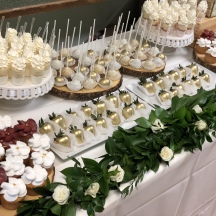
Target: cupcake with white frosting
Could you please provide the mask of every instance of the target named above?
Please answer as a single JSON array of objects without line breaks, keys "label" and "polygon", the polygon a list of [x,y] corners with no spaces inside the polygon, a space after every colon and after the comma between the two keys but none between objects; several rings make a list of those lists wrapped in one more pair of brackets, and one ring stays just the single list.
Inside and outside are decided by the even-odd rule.
[{"label": "cupcake with white frosting", "polygon": [[5,157],[5,150],[0,142],[0,161],[3,161]]},{"label": "cupcake with white frosting", "polygon": [[43,168],[45,168],[48,174],[48,175],[52,172],[54,164],[55,158],[55,154],[54,156],[53,152],[44,150],[41,150],[37,152],[33,152],[31,155],[30,164],[30,166],[40,165]]},{"label": "cupcake with white frosting", "polygon": [[149,18],[151,14],[154,10],[154,6],[153,6],[152,2],[147,0],[147,1],[144,2],[142,9],[143,16],[145,19],[149,19]]},{"label": "cupcake with white frosting", "polygon": [[9,177],[13,177],[17,178],[21,176],[24,172],[25,168],[25,164],[24,166],[23,160],[21,156],[14,156],[10,155],[8,156],[7,156],[5,161],[0,162],[1,166],[3,167],[5,171],[7,176]]},{"label": "cupcake with white frosting", "polygon": [[35,45],[36,49],[36,53],[39,53],[39,50],[43,48],[43,39],[40,37],[36,36],[33,41]]},{"label": "cupcake with white frosting", "polygon": [[9,44],[10,46],[10,44],[14,39],[17,35],[17,33],[16,29],[12,28],[8,28],[6,31],[5,39],[6,37],[6,39]]},{"label": "cupcake with white frosting", "polygon": [[205,55],[204,60],[205,58],[205,61],[211,64],[215,64],[216,62],[216,47],[211,47],[206,51]]},{"label": "cupcake with white frosting", "polygon": [[149,17],[150,21],[151,23],[152,21],[152,25],[151,29],[152,31],[156,31],[157,27],[159,23],[159,17],[160,19],[158,12],[157,11],[153,11]]},{"label": "cupcake with white frosting", "polygon": [[29,166],[25,168],[25,172],[24,173],[21,177],[21,178],[24,182],[26,184],[27,190],[27,194],[31,196],[36,196],[38,195],[34,192],[34,188],[41,187],[45,185],[48,174],[45,168],[43,168],[39,165],[35,165],[33,168]]},{"label": "cupcake with white frosting", "polygon": [[177,26],[177,36],[181,36],[180,37],[184,36],[185,33],[187,29],[188,23],[188,18],[186,16],[182,16],[182,18],[181,16],[178,22],[176,28]]},{"label": "cupcake with white frosting", "polygon": [[8,80],[9,74],[9,61],[6,55],[0,55],[0,84],[6,84]]},{"label": "cupcake with white frosting", "polygon": [[3,207],[9,210],[14,210],[18,208],[20,204],[19,202],[22,201],[27,193],[26,185],[25,184],[22,179],[11,178],[10,177],[8,182],[3,182],[1,185],[2,190],[0,191],[1,197],[0,195],[1,201],[1,203]]},{"label": "cupcake with white frosting", "polygon": [[197,40],[195,48],[197,52],[201,54],[205,54],[208,48],[211,47],[211,41],[205,38],[201,38]]},{"label": "cupcake with white frosting", "polygon": [[3,130],[7,128],[7,127],[11,127],[12,125],[12,120],[10,116],[6,115],[4,116],[0,116],[0,130]]},{"label": "cupcake with white frosting", "polygon": [[50,149],[50,140],[49,136],[45,134],[41,135],[36,133],[34,133],[32,138],[28,140],[28,146],[30,147],[30,151],[33,152],[37,152],[41,150],[45,150],[49,151]]},{"label": "cupcake with white frosting", "polygon": [[14,145],[10,145],[9,144],[10,148],[6,150],[6,156],[10,156],[8,155],[15,156],[20,156],[23,160],[25,165],[27,165],[30,157],[29,158],[30,154],[30,148],[26,143],[19,141],[17,141],[15,145],[13,144]]},{"label": "cupcake with white frosting", "polygon": [[173,24],[173,18],[170,14],[166,14],[168,15],[164,17],[161,24],[161,31],[162,29],[161,34],[163,35],[167,35],[167,32],[170,31],[171,28]]}]

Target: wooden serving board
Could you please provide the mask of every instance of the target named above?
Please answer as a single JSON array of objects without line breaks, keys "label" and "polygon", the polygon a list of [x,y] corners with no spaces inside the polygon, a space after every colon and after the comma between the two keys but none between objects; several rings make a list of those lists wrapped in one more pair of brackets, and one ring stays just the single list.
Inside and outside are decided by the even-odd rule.
[{"label": "wooden serving board", "polygon": [[130,66],[122,66],[120,69],[121,73],[133,76],[138,76],[138,77],[142,76],[147,77],[145,78],[151,77],[158,74],[164,70],[165,66],[165,65],[162,67],[158,68],[154,70],[146,70],[142,68],[143,69],[136,69]]},{"label": "wooden serving board", "polygon": [[[2,205],[0,205],[0,215],[3,216],[14,216],[18,215],[16,214],[16,210],[8,210],[2,207]],[[55,169],[54,167],[51,173],[48,177],[49,177],[50,182],[53,182],[54,177],[55,173]],[[38,196],[30,196],[26,195],[24,199],[25,200],[34,200],[40,197]]]},{"label": "wooden serving board", "polygon": [[116,81],[112,81],[112,86],[107,89],[101,88],[98,84],[94,89],[90,90],[84,89],[84,88],[79,91],[74,92],[67,88],[67,86],[60,87],[56,86],[53,87],[51,91],[52,92],[57,95],[64,98],[82,100],[88,100],[96,98],[101,96],[107,93],[115,91],[120,88],[120,87],[122,83],[122,75],[120,79]]},{"label": "wooden serving board", "polygon": [[201,54],[197,53],[195,49],[193,51],[193,55],[195,62],[196,62],[201,65],[205,67],[215,73],[216,73],[216,64],[211,64],[207,63],[204,59],[205,54]]}]

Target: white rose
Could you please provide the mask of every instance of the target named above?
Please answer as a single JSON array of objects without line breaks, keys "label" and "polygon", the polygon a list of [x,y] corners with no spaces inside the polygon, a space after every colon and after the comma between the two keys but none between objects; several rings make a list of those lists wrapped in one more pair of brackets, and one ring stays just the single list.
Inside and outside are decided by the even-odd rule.
[{"label": "white rose", "polygon": [[89,195],[93,197],[94,198],[95,198],[98,191],[100,187],[100,185],[96,182],[97,183],[92,183],[85,192],[84,195]]},{"label": "white rose", "polygon": [[158,119],[156,119],[152,125],[151,128],[154,133],[157,133],[155,132],[160,131],[166,128],[162,122]]},{"label": "white rose", "polygon": [[70,195],[70,191],[66,186],[62,185],[58,185],[55,189],[53,194],[52,196],[55,201],[60,205],[64,205],[67,201]]},{"label": "white rose", "polygon": [[197,113],[201,113],[202,112],[202,108],[198,105],[195,105],[192,109]]},{"label": "white rose", "polygon": [[170,161],[173,156],[173,151],[168,147],[166,146],[162,148],[160,154],[161,158],[165,161]]},{"label": "white rose", "polygon": [[204,130],[207,126],[206,122],[202,121],[204,120],[200,120],[195,123],[195,124],[198,128],[200,130]]},{"label": "white rose", "polygon": [[117,182],[121,182],[123,180],[124,174],[125,173],[123,169],[122,169],[120,165],[113,165],[115,166],[111,166],[108,171],[109,172],[113,171],[117,169],[118,173],[114,176],[110,176],[110,179],[113,181]]}]

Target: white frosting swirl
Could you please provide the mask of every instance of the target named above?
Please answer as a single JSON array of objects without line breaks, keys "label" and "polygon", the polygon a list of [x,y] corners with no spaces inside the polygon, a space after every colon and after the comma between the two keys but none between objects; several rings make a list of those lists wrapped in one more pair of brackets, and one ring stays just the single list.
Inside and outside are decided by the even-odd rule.
[{"label": "white frosting swirl", "polygon": [[15,59],[14,60],[12,64],[12,68],[20,71],[24,71],[26,66],[26,59],[24,57],[20,57]]},{"label": "white frosting swirl", "polygon": [[8,58],[11,63],[13,63],[14,59],[18,58],[19,56],[19,55],[18,51],[14,49],[10,49],[8,52]]},{"label": "white frosting swirl", "polygon": [[188,25],[188,18],[185,16],[184,16],[180,18],[178,22],[178,24],[186,26]]},{"label": "white frosting swirl", "polygon": [[36,47],[34,42],[29,42],[27,43],[26,43],[24,47],[23,52],[30,51],[34,53],[36,52]]},{"label": "white frosting swirl", "polygon": [[182,10],[183,9],[187,11],[189,11],[190,7],[190,5],[186,3],[187,4],[183,4],[182,6]]},{"label": "white frosting swirl", "polygon": [[43,150],[42,149],[38,152],[33,152],[31,155],[31,159],[33,160],[33,164],[35,165],[39,165],[47,169],[51,167],[54,164],[55,156],[53,153],[54,152]]},{"label": "white frosting swirl", "polygon": [[29,139],[28,144],[34,152],[35,151],[40,151],[41,149],[46,150],[50,149],[50,140],[49,136],[45,135],[47,134],[42,135],[38,134],[35,133],[31,139]]},{"label": "white frosting swirl", "polygon": [[33,168],[28,166],[28,167],[25,168],[25,172],[24,173],[21,177],[21,178],[24,182],[24,183],[28,185],[29,184],[31,184],[35,186],[39,186],[43,184],[43,183],[47,178],[48,173],[47,172],[45,168],[43,168],[39,165],[35,165]]},{"label": "white frosting swirl", "polygon": [[159,20],[159,15],[157,11],[153,11],[150,16],[149,18],[152,20]]},{"label": "white frosting swirl", "polygon": [[189,10],[187,13],[187,16],[189,20],[190,20],[190,19],[195,17],[196,19],[196,11],[194,8],[193,10]]},{"label": "white frosting swirl", "polygon": [[1,185],[2,190],[1,190],[0,194],[3,194],[4,199],[9,202],[13,202],[14,201],[19,197],[24,197],[27,193],[26,185],[25,184],[22,179],[12,178],[13,177],[9,178],[8,182],[3,182]]},{"label": "white frosting swirl", "polygon": [[214,57],[216,57],[216,47],[211,47],[205,52],[210,54]]},{"label": "white frosting swirl", "polygon": [[24,32],[22,36],[20,37],[23,39],[24,43],[27,43],[32,42],[32,37],[30,33]]},{"label": "white frosting swirl", "polygon": [[43,39],[42,38],[37,36],[38,37],[35,37],[33,41],[35,45],[37,50],[39,50],[43,48]]},{"label": "white frosting swirl", "polygon": [[45,50],[47,49],[43,50],[40,50],[39,54],[42,56],[44,62],[46,63],[50,63],[51,61],[51,52],[50,54],[49,50]]},{"label": "white frosting swirl", "polygon": [[2,130],[8,127],[11,127],[12,125],[12,120],[10,116],[6,115],[4,116],[0,116],[0,129]]},{"label": "white frosting swirl", "polygon": [[15,39],[13,38],[17,36],[17,32],[16,29],[10,28],[8,28],[6,32],[6,33],[5,37],[8,42],[10,43]]},{"label": "white frosting swirl", "polygon": [[9,61],[8,60],[7,56],[5,55],[0,55],[0,69],[4,69],[8,68]]},{"label": "white frosting swirl", "polygon": [[19,156],[23,158],[23,159],[27,159],[29,156],[30,151],[30,147],[26,145],[26,143],[19,141],[18,142],[17,140],[16,145],[10,145],[10,148],[6,150],[6,156],[10,156],[8,155],[15,156]]},{"label": "white frosting swirl", "polygon": [[25,165],[23,164],[23,160],[21,156],[14,156],[10,155],[6,157],[6,161],[4,161],[0,162],[1,165],[4,169],[6,173],[6,175],[10,177],[18,175],[17,176],[23,175],[22,174],[24,173]]},{"label": "white frosting swirl", "polygon": [[32,58],[34,55],[33,51],[29,50],[25,50],[24,49],[23,56],[26,60],[26,63],[31,63],[32,59]]},{"label": "white frosting swirl", "polygon": [[208,5],[206,1],[207,0],[202,0],[199,4],[197,8],[198,11],[201,11],[205,13],[207,11]]},{"label": "white frosting swirl", "polygon": [[5,150],[0,142],[0,157],[4,156],[5,154]]},{"label": "white frosting swirl", "polygon": [[45,66],[43,59],[43,57],[39,55],[36,55],[32,56],[32,58],[31,64],[32,68],[34,68],[38,70],[42,70],[40,71],[44,70]]},{"label": "white frosting swirl", "polygon": [[201,38],[197,40],[196,44],[197,44],[201,47],[210,47],[211,45],[211,41],[205,38]]}]

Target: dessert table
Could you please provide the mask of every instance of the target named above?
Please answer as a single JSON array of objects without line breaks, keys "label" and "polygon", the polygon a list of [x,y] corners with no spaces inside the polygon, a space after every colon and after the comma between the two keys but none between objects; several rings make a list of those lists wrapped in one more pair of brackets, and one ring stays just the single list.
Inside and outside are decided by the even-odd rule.
[{"label": "dessert table", "polygon": [[[193,154],[188,152],[183,152],[175,157],[170,163],[169,167],[164,164],[160,165],[159,169],[157,173],[151,171],[146,174],[142,183],[139,184],[137,190],[136,189],[127,197],[123,199],[119,193],[112,191],[109,195],[105,205],[105,212],[96,215],[113,216],[124,216],[122,215],[135,216],[145,215],[152,216],[199,216],[203,215],[208,216],[216,215],[216,188],[215,184],[216,174],[216,140],[212,143],[204,143],[202,152],[197,151]],[[41,117],[46,118],[51,112],[59,113],[71,107],[83,104],[86,101],[78,101],[61,98],[49,93],[42,97],[36,98],[27,105],[22,107],[16,106],[15,102],[13,107],[4,108],[4,102],[0,99],[0,111],[1,115],[11,115],[13,122],[11,123],[15,124],[17,120],[26,120],[31,117],[38,122]],[[192,55],[192,49],[188,48],[177,48],[175,52],[167,54],[168,59],[166,65],[165,72],[172,68],[172,67],[185,62],[193,62]],[[91,158],[95,159],[105,153],[104,143],[102,143],[75,156],[78,160],[82,157]],[[63,181],[63,175],[59,172],[63,169],[74,164],[72,160],[62,160],[56,156],[55,167],[56,168],[55,181]],[[124,88],[134,79],[138,79],[124,75],[122,88]],[[85,211],[78,210],[77,215],[82,216],[87,215]]]}]

